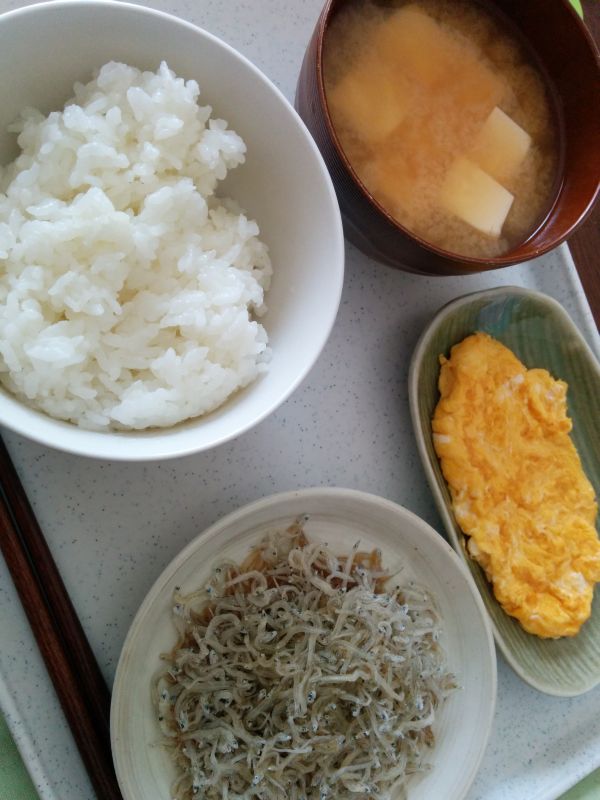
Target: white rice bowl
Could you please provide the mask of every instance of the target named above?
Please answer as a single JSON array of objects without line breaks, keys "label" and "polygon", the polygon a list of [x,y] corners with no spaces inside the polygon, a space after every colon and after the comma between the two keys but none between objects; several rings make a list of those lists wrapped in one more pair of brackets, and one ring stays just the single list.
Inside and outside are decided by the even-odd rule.
[{"label": "white rice bowl", "polygon": [[[51,0],[0,14],[0,71],[6,78],[0,84],[0,164],[8,165],[20,155],[16,134],[7,130],[28,106],[47,114],[65,107],[76,83],[89,81],[109,61],[127,64],[155,73],[163,59],[177,75],[198,81],[201,89],[200,103],[214,108],[213,116],[225,119],[247,144],[245,163],[229,171],[226,179],[217,186],[217,194],[234,198],[260,226],[259,238],[267,244],[274,271],[265,299],[268,307],[263,316],[250,307],[251,321],[260,323],[268,333],[268,348],[256,360],[259,376],[229,396],[217,409],[169,426],[135,429],[102,428],[96,431],[51,416],[12,391],[0,379],[0,426],[43,445],[78,455],[111,460],[136,461],[163,460],[205,451],[238,437],[266,419],[292,394],[313,367],[329,336],[338,310],[344,277],[344,240],[338,203],[329,174],[312,137],[283,93],[248,59],[211,33],[176,17],[148,7],[115,0]],[[268,423],[262,434],[271,439],[275,429]]]},{"label": "white rice bowl", "polygon": [[176,77],[163,62],[155,74],[110,61],[88,85],[77,84],[64,110],[45,116],[29,108],[14,126],[22,152],[15,162],[0,171],[0,381],[14,396],[51,416],[93,430],[121,430],[166,427],[213,410],[268,368],[269,352],[267,333],[257,319],[265,312],[264,297],[272,272],[267,247],[259,238],[259,227],[231,200],[214,195],[219,182],[246,158],[244,141],[222,120],[211,118],[211,107],[198,105],[199,89],[197,82]]}]

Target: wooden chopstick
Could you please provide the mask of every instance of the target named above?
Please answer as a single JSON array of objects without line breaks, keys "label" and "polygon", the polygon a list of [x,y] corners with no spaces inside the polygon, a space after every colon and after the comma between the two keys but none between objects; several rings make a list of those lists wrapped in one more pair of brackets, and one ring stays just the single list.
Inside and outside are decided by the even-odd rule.
[{"label": "wooden chopstick", "polygon": [[4,443],[0,437],[0,546],[58,697],[99,800],[122,800],[112,761],[109,724],[110,708],[110,694],[95,658]]}]

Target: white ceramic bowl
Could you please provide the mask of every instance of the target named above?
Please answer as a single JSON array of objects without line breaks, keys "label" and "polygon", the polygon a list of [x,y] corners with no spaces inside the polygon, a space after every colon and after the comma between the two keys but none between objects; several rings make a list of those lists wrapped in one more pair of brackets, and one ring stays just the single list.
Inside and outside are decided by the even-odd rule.
[{"label": "white ceramic bowl", "polygon": [[159,747],[160,733],[150,694],[151,679],[160,665],[160,653],[169,651],[177,641],[171,615],[173,590],[178,585],[184,593],[196,589],[206,580],[215,561],[225,558],[242,559],[267,530],[284,529],[300,515],[311,515],[305,529],[310,538],[324,540],[341,553],[348,552],[358,539],[366,549],[381,548],[384,566],[393,572],[401,567],[404,579],[412,578],[429,587],[443,618],[444,632],[441,642],[447,654],[449,668],[457,676],[460,687],[446,702],[433,729],[436,740],[431,756],[432,769],[410,787],[408,800],[461,800],[473,781],[486,746],[494,712],[496,689],[496,660],[491,630],[481,600],[468,571],[451,547],[425,522],[406,509],[384,499],[352,490],[324,488],[278,494],[261,500],[232,513],[198,536],[173,560],[151,588],[135,618],[124,643],[115,678],[111,714],[111,740],[118,779],[125,800],[168,800],[174,774],[168,755]]},{"label": "white ceramic bowl", "polygon": [[168,458],[206,449],[237,436],[263,419],[290,395],[309,371],[324,346],[337,314],[343,280],[344,246],[339,210],[330,178],[319,153],[300,118],[276,87],[248,60],[214,36],[175,17],[143,7],[107,0],[67,0],[31,6],[0,16],[0,163],[7,163],[17,155],[14,138],[5,131],[24,106],[31,105],[45,112],[63,107],[76,81],[90,81],[93,71],[112,59],[155,71],[162,59],[180,76],[198,80],[203,102],[207,102],[243,136],[248,148],[246,164],[230,173],[222,192],[234,197],[260,225],[262,238],[269,246],[274,268],[273,284],[267,295],[268,312],[262,320],[269,334],[273,355],[268,373],[209,415],[165,430],[129,433],[91,433],[33,411],[4,392],[0,392],[0,423],[44,444],[78,454],[111,459],[144,460]]}]

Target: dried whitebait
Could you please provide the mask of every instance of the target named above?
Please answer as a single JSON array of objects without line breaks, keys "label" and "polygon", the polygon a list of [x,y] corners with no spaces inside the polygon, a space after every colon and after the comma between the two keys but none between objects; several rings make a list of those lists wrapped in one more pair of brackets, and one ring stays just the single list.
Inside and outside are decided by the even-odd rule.
[{"label": "dried whitebait", "polygon": [[328,546],[308,541],[298,521],[285,532],[267,536],[241,565],[229,562],[218,563],[205,587],[187,596],[174,593],[174,619],[181,636],[155,681],[155,700],[165,744],[172,752],[181,773],[172,790],[176,800],[282,800],[391,800],[399,795],[411,775],[427,768],[427,752],[433,741],[432,726],[438,706],[455,685],[439,645],[440,621],[429,593],[416,585],[390,586],[378,551],[363,554],[356,545],[348,557],[336,557]]}]

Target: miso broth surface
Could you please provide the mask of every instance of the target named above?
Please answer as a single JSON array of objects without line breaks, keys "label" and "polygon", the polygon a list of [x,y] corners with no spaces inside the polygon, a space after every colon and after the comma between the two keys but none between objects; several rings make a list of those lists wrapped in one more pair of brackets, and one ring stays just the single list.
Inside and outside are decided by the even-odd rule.
[{"label": "miso broth surface", "polygon": [[[324,51],[324,79],[330,113],[343,150],[365,187],[398,222],[432,244],[458,254],[481,258],[500,256],[529,237],[548,213],[558,169],[557,121],[543,77],[522,46],[497,19],[474,4],[453,0],[427,0],[383,6],[370,1],[345,5],[333,19],[326,35]],[[494,107],[498,107],[532,137],[530,148],[516,173],[501,183],[515,197],[499,237],[484,234],[446,210],[440,204],[441,187],[452,163],[472,150],[481,127]],[[430,42],[419,41],[417,36],[397,38],[389,23],[397,9],[417,9],[432,20]],[[356,79],[363,83],[359,99],[347,85]]]}]

